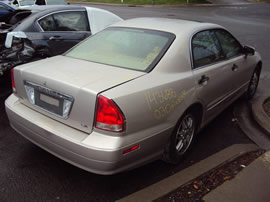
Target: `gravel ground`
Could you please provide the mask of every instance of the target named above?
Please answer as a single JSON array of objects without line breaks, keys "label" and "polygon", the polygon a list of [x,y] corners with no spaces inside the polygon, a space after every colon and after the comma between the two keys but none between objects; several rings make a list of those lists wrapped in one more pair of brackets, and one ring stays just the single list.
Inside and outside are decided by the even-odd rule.
[{"label": "gravel ground", "polygon": [[265,111],[268,115],[270,118],[270,98],[268,98],[263,105],[263,107]]}]

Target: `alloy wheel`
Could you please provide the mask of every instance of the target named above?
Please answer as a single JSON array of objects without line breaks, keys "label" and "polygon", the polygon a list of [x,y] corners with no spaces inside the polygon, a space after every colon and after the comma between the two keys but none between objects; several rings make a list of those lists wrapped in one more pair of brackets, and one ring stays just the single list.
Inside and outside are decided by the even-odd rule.
[{"label": "alloy wheel", "polygon": [[182,120],[177,131],[176,136],[176,144],[175,148],[178,155],[182,155],[186,152],[190,145],[193,139],[195,130],[195,121],[192,115],[188,114],[182,119]]},{"label": "alloy wheel", "polygon": [[251,97],[255,94],[257,87],[259,79],[258,76],[258,71],[255,71],[253,74],[250,82],[249,93]]}]

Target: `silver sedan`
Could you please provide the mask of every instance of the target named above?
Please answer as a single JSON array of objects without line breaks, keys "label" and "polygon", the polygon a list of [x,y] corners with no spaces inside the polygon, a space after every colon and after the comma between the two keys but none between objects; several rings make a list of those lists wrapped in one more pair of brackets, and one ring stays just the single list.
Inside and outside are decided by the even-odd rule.
[{"label": "silver sedan", "polygon": [[13,93],[5,102],[6,110],[11,126],[20,134],[45,150],[74,165],[91,172],[101,174],[113,174],[139,166],[155,159],[161,158],[170,163],[179,163],[191,147],[197,133],[209,122],[230,104],[244,94],[247,99],[252,98],[256,91],[262,66],[261,57],[253,48],[241,45],[225,28],[214,24],[180,20],[152,18],[138,18],[117,23],[89,38],[62,55],[19,66],[13,69],[12,74]]}]

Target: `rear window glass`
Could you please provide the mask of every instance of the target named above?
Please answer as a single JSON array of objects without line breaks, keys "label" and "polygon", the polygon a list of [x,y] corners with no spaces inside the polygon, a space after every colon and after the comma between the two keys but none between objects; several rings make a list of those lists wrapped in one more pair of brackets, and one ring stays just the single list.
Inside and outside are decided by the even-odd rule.
[{"label": "rear window glass", "polygon": [[129,28],[117,28],[115,27],[106,29],[91,37],[66,53],[66,56],[85,60],[120,67],[142,71],[148,71],[153,68],[166,51],[176,36],[170,33],[150,30],[137,29]]}]

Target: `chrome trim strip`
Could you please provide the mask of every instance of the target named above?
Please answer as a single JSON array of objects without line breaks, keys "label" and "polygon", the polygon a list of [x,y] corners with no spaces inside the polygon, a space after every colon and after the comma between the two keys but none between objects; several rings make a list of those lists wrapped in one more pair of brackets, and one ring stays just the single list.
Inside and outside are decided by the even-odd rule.
[{"label": "chrome trim strip", "polygon": [[234,91],[230,93],[220,100],[215,103],[209,107],[208,106],[207,111],[209,111],[213,109],[223,102],[223,101],[227,99],[237,92],[245,86],[248,85],[249,81],[245,83],[244,84]]}]

